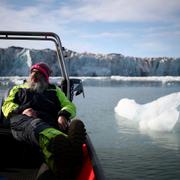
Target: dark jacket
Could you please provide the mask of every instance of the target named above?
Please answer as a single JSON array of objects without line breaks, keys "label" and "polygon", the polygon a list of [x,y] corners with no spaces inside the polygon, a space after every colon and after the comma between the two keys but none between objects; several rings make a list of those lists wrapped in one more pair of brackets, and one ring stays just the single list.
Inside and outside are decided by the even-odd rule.
[{"label": "dark jacket", "polygon": [[67,118],[67,119],[72,118],[76,115],[76,109],[74,104],[67,99],[67,98],[61,90],[60,88],[54,85],[49,85],[48,89],[43,92],[44,93],[39,93],[32,91],[29,87],[27,83],[24,83],[26,84],[14,86],[11,90],[8,97],[5,100],[3,104],[2,109],[4,115],[7,119],[10,115],[21,114],[26,108],[31,108],[35,110],[39,118],[44,118],[57,119],[58,116],[63,115]]}]

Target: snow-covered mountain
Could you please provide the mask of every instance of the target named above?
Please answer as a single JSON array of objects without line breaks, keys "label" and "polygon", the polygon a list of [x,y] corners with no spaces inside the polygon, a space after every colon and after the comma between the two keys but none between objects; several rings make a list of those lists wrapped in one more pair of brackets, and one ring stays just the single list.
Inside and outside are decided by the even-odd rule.
[{"label": "snow-covered mountain", "polygon": [[[125,76],[179,76],[180,74],[180,58],[170,58],[166,57],[152,58],[143,58],[124,56],[121,54],[117,54],[113,53],[104,55],[105,54],[80,53],[74,52],[69,50],[65,50],[66,57],[65,62],[71,76]],[[57,63],[56,56],[56,52],[52,50],[48,49],[40,50],[29,49],[18,47],[10,47],[5,49],[0,49],[0,76],[18,75],[23,76],[28,75],[29,67],[33,64],[37,62],[43,61],[50,65],[53,71],[53,76],[57,76],[61,74]]]}]

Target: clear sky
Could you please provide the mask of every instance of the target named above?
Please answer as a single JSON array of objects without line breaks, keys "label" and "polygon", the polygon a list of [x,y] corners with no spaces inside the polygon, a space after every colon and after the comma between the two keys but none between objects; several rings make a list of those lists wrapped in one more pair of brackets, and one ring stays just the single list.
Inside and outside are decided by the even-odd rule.
[{"label": "clear sky", "polygon": [[[60,37],[64,46],[69,49],[79,52],[105,53],[120,53],[126,56],[147,57],[156,57],[163,56],[180,57],[180,0],[0,0],[0,30],[43,31],[51,31],[57,33]],[[4,46],[8,42],[1,41],[0,46]],[[34,48],[38,48],[35,45]]]}]

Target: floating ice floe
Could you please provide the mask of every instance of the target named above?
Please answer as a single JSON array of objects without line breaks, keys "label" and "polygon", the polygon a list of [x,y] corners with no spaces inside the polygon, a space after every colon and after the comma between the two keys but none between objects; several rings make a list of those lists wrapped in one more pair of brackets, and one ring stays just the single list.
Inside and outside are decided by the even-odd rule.
[{"label": "floating ice floe", "polygon": [[146,130],[163,131],[172,131],[180,117],[180,92],[176,92],[178,93],[174,93],[158,98],[158,99],[146,104],[141,105],[141,104],[136,103],[135,100],[131,99],[121,99],[118,103],[117,105],[114,109],[118,116],[122,117],[128,120],[134,121],[138,121],[140,129]]}]

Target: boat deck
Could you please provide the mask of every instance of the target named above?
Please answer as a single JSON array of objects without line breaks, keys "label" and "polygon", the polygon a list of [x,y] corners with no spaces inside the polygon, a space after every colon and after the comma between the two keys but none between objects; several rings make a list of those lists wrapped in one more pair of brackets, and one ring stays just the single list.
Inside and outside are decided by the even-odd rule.
[{"label": "boat deck", "polygon": [[28,145],[23,144],[17,141],[13,138],[11,133],[9,129],[1,128],[0,129],[0,144],[1,142],[0,149],[0,161],[1,159],[0,166],[0,180],[34,180],[37,174],[39,168],[41,164],[40,163],[42,162],[38,156],[37,152]]},{"label": "boat deck", "polygon": [[20,169],[16,168],[8,168],[6,169],[1,169],[0,172],[0,180],[35,180],[37,175],[38,169],[37,170],[33,169],[26,169],[18,168]]}]

